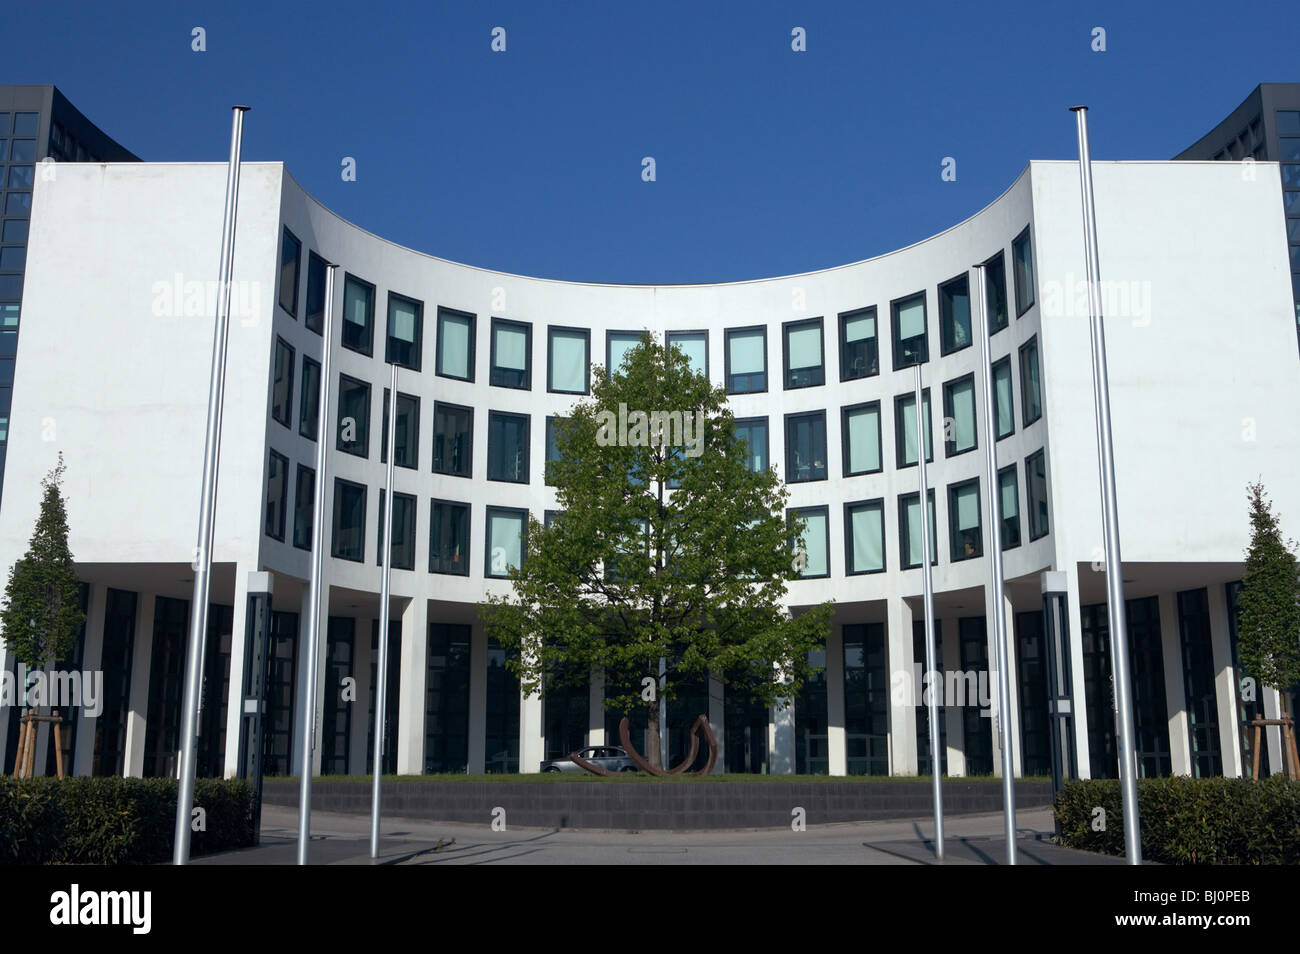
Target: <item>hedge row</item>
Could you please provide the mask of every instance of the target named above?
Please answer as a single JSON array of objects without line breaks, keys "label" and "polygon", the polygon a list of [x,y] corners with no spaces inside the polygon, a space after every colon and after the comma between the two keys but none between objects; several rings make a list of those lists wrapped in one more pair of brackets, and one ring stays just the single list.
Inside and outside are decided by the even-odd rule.
[{"label": "hedge row", "polygon": [[[1262,780],[1179,777],[1137,780],[1138,804],[1143,860],[1170,864],[1300,864],[1300,784],[1277,776]],[[1068,781],[1057,797],[1056,814],[1061,826],[1064,846],[1115,855],[1125,854],[1120,788],[1117,780]],[[1094,829],[1104,818],[1104,828]]]},{"label": "hedge row", "polygon": [[[105,777],[51,778],[18,779],[0,778],[0,864],[147,864],[167,861],[172,855],[179,783],[174,779]],[[204,808],[204,830],[191,832],[191,854],[246,847],[254,844],[254,791],[245,781],[202,779],[196,781],[194,806]]]}]

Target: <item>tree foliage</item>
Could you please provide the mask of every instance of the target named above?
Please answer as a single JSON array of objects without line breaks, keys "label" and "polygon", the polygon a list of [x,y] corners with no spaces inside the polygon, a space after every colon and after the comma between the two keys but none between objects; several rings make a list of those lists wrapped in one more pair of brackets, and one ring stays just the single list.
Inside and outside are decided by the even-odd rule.
[{"label": "tree foliage", "polygon": [[[528,693],[563,685],[585,685],[591,672],[604,672],[606,707],[625,713],[646,707],[651,764],[658,764],[658,706],[676,695],[675,685],[714,675],[726,685],[741,685],[767,704],[778,704],[796,694],[809,674],[808,652],[825,640],[833,607],[829,602],[793,615],[785,608],[786,582],[800,575],[791,540],[803,532],[802,521],[786,522],[787,489],[772,469],[753,471],[745,442],[737,437],[725,392],[694,372],[680,350],[664,348],[647,333],[612,376],[597,368],[590,400],[577,404],[568,418],[554,422],[558,459],[547,463],[548,482],[555,485],[560,511],[549,528],[529,517],[524,567],[511,570],[512,594],[488,599],[481,610],[489,632],[505,647],[519,651],[510,664]],[[658,681],[661,656],[666,660],[666,679],[657,693],[648,689]]]},{"label": "tree foliage", "polygon": [[1283,541],[1278,518],[1273,512],[1261,482],[1247,487],[1252,531],[1238,607],[1238,639],[1243,670],[1266,686],[1283,691],[1300,681],[1300,590],[1294,544]]}]

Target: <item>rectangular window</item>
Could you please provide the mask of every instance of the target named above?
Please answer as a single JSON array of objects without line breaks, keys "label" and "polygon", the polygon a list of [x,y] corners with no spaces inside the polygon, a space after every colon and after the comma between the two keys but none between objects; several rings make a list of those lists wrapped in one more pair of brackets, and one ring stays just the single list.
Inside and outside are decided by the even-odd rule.
[{"label": "rectangular window", "polygon": [[881,572],[885,571],[883,499],[845,504],[845,547],[846,575],[852,575]]},{"label": "rectangular window", "polygon": [[970,346],[972,342],[969,285],[968,275],[963,275],[939,286],[939,296],[941,327],[941,350],[944,355],[958,351]]},{"label": "rectangular window", "polygon": [[486,510],[486,523],[487,551],[485,555],[485,576],[495,578],[507,577],[511,567],[521,567],[526,550],[527,511],[522,509],[504,508],[488,506]]},{"label": "rectangular window", "polygon": [[[394,461],[396,465],[414,469],[418,469],[419,413],[420,398],[399,391],[397,397],[397,427],[394,437]],[[384,388],[381,447],[381,463],[387,463],[387,452],[390,392],[389,388]]]},{"label": "rectangular window", "polygon": [[786,459],[787,483],[827,480],[825,411],[811,413],[786,416]]},{"label": "rectangular window", "polygon": [[1019,349],[1021,380],[1022,406],[1022,426],[1027,427],[1041,417],[1042,411],[1041,389],[1039,371],[1038,349],[1036,338],[1032,338]]},{"label": "rectangular window", "polygon": [[843,473],[844,477],[873,473],[882,470],[882,455],[879,401],[843,408],[842,418]]},{"label": "rectangular window", "polygon": [[949,457],[973,450],[977,445],[974,380],[973,373],[957,380],[944,384],[944,409],[945,455]]},{"label": "rectangular window", "polygon": [[340,478],[335,478],[335,487],[333,513],[332,556],[356,562],[364,562],[364,537],[366,514],[366,487]]},{"label": "rectangular window", "polygon": [[766,375],[766,327],[756,327],[726,330],[725,373],[728,393],[737,394],[763,392],[767,390]]},{"label": "rectangular window", "polygon": [[[923,543],[920,532],[921,522],[921,511],[919,493],[899,496],[899,532],[902,569],[920,568],[923,558]],[[931,565],[938,565],[937,536],[937,518],[935,509],[934,492],[931,488],[927,493],[927,504],[929,512]]]},{"label": "rectangular window", "polygon": [[822,318],[788,322],[783,325],[785,389],[791,389],[825,384]]},{"label": "rectangular window", "polygon": [[531,388],[531,325],[499,318],[492,318],[491,323],[490,373],[489,384],[493,386],[527,390]]},{"label": "rectangular window", "polygon": [[444,308],[438,308],[438,333],[436,345],[436,373],[441,376],[473,382],[475,365],[475,315]]},{"label": "rectangular window", "polygon": [[1014,280],[1017,303],[1017,317],[1023,315],[1035,302],[1035,287],[1032,251],[1030,243],[1030,231],[1028,225],[1014,241],[1012,245]]},{"label": "rectangular window", "polygon": [[548,391],[555,393],[589,394],[590,358],[590,334],[588,330],[550,326],[548,330]]},{"label": "rectangular window", "polygon": [[304,354],[302,360],[302,368],[299,434],[313,441],[316,440],[319,427],[321,368],[320,364]]},{"label": "rectangular window", "polygon": [[928,344],[925,296],[923,292],[891,303],[893,324],[894,370],[928,362]]},{"label": "rectangular window", "polygon": [[421,370],[422,356],[422,335],[423,303],[389,291],[388,303],[386,361],[417,371]]},{"label": "rectangular window", "polygon": [[612,375],[621,372],[625,356],[639,345],[645,333],[641,331],[607,331],[606,336],[606,364],[607,374]]},{"label": "rectangular window", "polygon": [[802,553],[802,563],[801,577],[806,579],[829,576],[829,553],[828,508],[824,506],[817,507],[793,508],[788,511],[788,521],[793,523],[793,518],[800,517],[805,522],[802,537],[798,540],[792,539],[792,549],[798,554]]},{"label": "rectangular window", "polygon": [[955,562],[982,556],[982,528],[978,477],[949,487],[949,507],[951,560]]},{"label": "rectangular window", "polygon": [[764,418],[739,419],[735,421],[733,432],[736,440],[746,442],[746,453],[752,470],[757,473],[770,467],[769,453],[768,420]]},{"label": "rectangular window", "polygon": [[1017,468],[1014,463],[998,472],[998,488],[999,516],[1001,524],[1002,550],[1017,548],[1021,542],[1021,527],[1019,506]]},{"label": "rectangular window", "polygon": [[688,361],[693,373],[709,377],[708,348],[708,336],[706,331],[668,331],[666,335],[666,343],[670,348],[675,347],[682,351]]},{"label": "rectangular window", "polygon": [[276,343],[271,415],[278,422],[287,427],[291,427],[292,411],[292,394],[295,357],[294,349],[281,338],[277,336]]},{"label": "rectangular window", "polygon": [[430,548],[429,573],[469,576],[470,518],[470,507],[466,504],[434,499],[431,505]]},{"label": "rectangular window", "polygon": [[518,415],[489,411],[488,459],[488,480],[522,483],[529,483],[529,416]]},{"label": "rectangular window", "polygon": [[281,258],[279,280],[278,300],[281,307],[296,319],[297,315],[298,288],[301,248],[301,243],[288,228],[284,228],[282,237]]},{"label": "rectangular window", "polygon": [[1000,440],[1013,434],[1015,430],[1013,391],[1013,376],[1009,355],[992,364],[993,397],[996,439]]},{"label": "rectangular window", "polygon": [[986,303],[986,314],[985,318],[990,336],[1007,327],[1009,323],[1005,263],[1003,253],[1000,251],[984,263]]},{"label": "rectangular window", "polygon": [[328,274],[326,261],[314,252],[309,252],[304,320],[305,328],[317,334],[323,334],[326,283]]},{"label": "rectangular window", "polygon": [[879,374],[877,323],[876,307],[871,307],[839,315],[840,339],[840,380],[845,381],[872,376]]},{"label": "rectangular window", "polygon": [[[896,458],[898,469],[917,464],[917,443],[915,401],[915,394],[913,392],[897,396],[895,402]],[[922,390],[922,417],[924,432],[926,459],[927,463],[932,462],[934,458],[933,450],[932,417],[929,388]]]},{"label": "rectangular window", "polygon": [[351,275],[346,275],[344,285],[343,323],[341,340],[344,347],[367,356],[372,355],[373,341],[375,286]]},{"label": "rectangular window", "polygon": [[549,470],[550,464],[561,460],[556,435],[556,422],[562,419],[549,415],[546,419],[546,460],[544,478],[546,485],[555,486]]},{"label": "rectangular window", "polygon": [[315,470],[299,464],[296,471],[294,515],[293,547],[310,551],[312,547],[312,537],[314,517]]},{"label": "rectangular window", "polygon": [[368,457],[368,429],[370,410],[370,385],[341,374],[340,381],[336,448],[359,457]]},{"label": "rectangular window", "polygon": [[[414,566],[416,512],[416,497],[398,492],[394,495],[392,520],[393,524],[393,541],[390,555],[391,567],[395,569],[413,570]],[[377,525],[376,565],[381,565],[384,535],[384,510],[386,503],[385,490],[381,487],[379,497],[379,507]]]},{"label": "rectangular window", "polygon": [[472,408],[435,401],[434,412],[433,445],[433,472],[468,478],[472,476],[472,448],[473,412]]},{"label": "rectangular window", "polygon": [[1028,518],[1031,541],[1041,538],[1049,532],[1047,483],[1046,478],[1045,452],[1041,450],[1025,459],[1026,473]]},{"label": "rectangular window", "polygon": [[276,540],[283,541],[285,529],[285,510],[288,499],[288,460],[282,455],[272,450],[269,455],[265,520],[265,533]]}]

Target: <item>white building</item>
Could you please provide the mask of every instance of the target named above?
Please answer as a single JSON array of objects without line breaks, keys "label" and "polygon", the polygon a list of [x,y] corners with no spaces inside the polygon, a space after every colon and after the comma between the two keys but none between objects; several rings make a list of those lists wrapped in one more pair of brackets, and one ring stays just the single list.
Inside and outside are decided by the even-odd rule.
[{"label": "white building", "polygon": [[[932,396],[936,606],[945,670],[984,671],[991,649],[983,453],[989,436],[968,309],[973,263],[987,263],[998,412],[994,424],[1003,512],[1017,773],[1047,773],[1047,705],[1043,666],[1041,574],[1064,574],[1079,774],[1115,775],[1095,429],[1077,163],[1033,161],[1005,193],[977,215],[923,242],[874,259],[801,275],[714,285],[628,286],[541,280],[461,265],[399,247],[343,221],[304,192],[280,163],[246,163],[242,173],[217,517],[200,768],[209,774],[238,771],[249,585],[273,584],[268,770],[293,773],[308,570],[325,260],[338,264],[330,413],[359,421],[354,441],[339,431],[328,456],[329,642],[321,679],[321,771],[366,773],[380,583],[378,555],[386,331],[401,354],[396,549],[390,754],[396,771],[537,771],[541,759],[612,738],[598,683],[587,694],[521,698],[478,620],[477,602],[509,584],[486,575],[485,540],[512,540],[521,509],[539,518],[557,504],[543,477],[548,421],[580,400],[587,366],[614,361],[642,329],[669,335],[731,389],[736,418],[755,419],[750,441],[791,485],[791,505],[810,517],[806,578],[789,585],[791,608],[836,601],[824,672],[788,710],[766,712],[714,681],[681,701],[673,725],[708,711],[730,771],[910,774],[926,768],[925,711],[890,695],[890,677],[921,660],[919,542],[906,526],[917,505],[912,356],[924,352],[923,379]],[[71,539],[89,617],[76,667],[105,672],[103,713],[76,721],[76,773],[172,774],[175,770],[212,337],[212,316],[225,178],[224,164],[69,164],[35,186],[0,543],[0,567],[22,557],[38,512],[41,479],[64,453]],[[1240,691],[1230,611],[1248,540],[1246,483],[1262,477],[1284,519],[1300,517],[1300,425],[1293,310],[1276,163],[1147,162],[1094,164],[1120,513],[1142,772],[1241,775],[1245,757],[1241,720],[1259,707]],[[947,770],[958,775],[1001,771],[999,744],[977,704],[943,709]],[[1260,692],[1264,713],[1277,715],[1278,694]],[[341,701],[340,681],[351,677],[358,702]],[[0,741],[12,760],[15,731]]]}]

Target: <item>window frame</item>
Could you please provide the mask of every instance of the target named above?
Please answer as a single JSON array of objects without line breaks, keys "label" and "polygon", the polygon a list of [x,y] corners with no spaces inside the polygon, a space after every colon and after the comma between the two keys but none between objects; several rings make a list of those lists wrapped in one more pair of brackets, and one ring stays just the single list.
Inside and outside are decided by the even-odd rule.
[{"label": "window frame", "polygon": [[[948,484],[948,517],[950,537],[950,562],[956,563],[983,557],[983,515],[979,476]],[[957,493],[973,486],[974,490],[977,510],[977,527],[976,536],[978,544],[973,553],[960,555],[958,534],[964,532],[957,529]]]},{"label": "window frame", "polygon": [[[735,437],[735,428],[742,426],[751,426],[760,422],[763,426],[764,441],[763,450],[764,469],[770,470],[772,465],[770,449],[770,421],[768,416],[756,416],[744,418],[733,418],[733,437]],[[758,473],[753,468],[750,463],[751,472]],[[749,445],[748,439],[746,440],[747,448]]]},{"label": "window frame", "polygon": [[[978,429],[978,400],[973,371],[967,374],[943,383],[943,410],[945,459],[957,457],[975,451],[979,448]],[[956,418],[954,412],[953,392],[955,388],[968,382],[970,386],[971,404],[971,428],[973,440],[971,446],[962,450],[954,450],[955,442]],[[954,438],[950,441],[947,435],[947,423],[950,419],[954,422]]]},{"label": "window frame", "polygon": [[[915,399],[915,391],[907,391],[894,397],[894,423],[896,452],[895,461],[895,469],[900,470],[918,466],[918,461],[904,463],[905,443],[905,431],[902,423],[904,419],[901,408],[902,403]],[[929,406],[928,420],[923,421],[923,430],[925,422],[929,424],[929,452],[926,456],[926,464],[934,463],[933,416],[933,404],[930,387],[924,387],[922,391],[922,408]],[[925,434],[918,434],[918,458],[925,449]]]},{"label": "window frame", "polygon": [[[1040,358],[1036,333],[1019,347],[1018,354],[1020,367],[1022,428],[1025,429],[1043,417],[1043,401]],[[1028,397],[1030,392],[1026,385],[1027,376],[1025,369],[1026,353],[1032,349],[1034,364],[1033,380],[1036,385],[1037,406],[1035,415],[1031,418],[1029,414]]]},{"label": "window frame", "polygon": [[[340,342],[343,347],[356,353],[362,354],[368,357],[373,357],[373,344],[375,320],[376,293],[377,289],[375,285],[349,272],[344,272],[343,295],[344,313],[340,335]],[[349,323],[346,317],[347,290],[349,283],[353,283],[368,292],[368,313],[365,328],[365,336],[364,347],[358,347],[348,343],[345,331]]]},{"label": "window frame", "polygon": [[[490,319],[489,348],[489,386],[528,391],[532,389],[533,347],[532,323],[493,316]],[[497,333],[499,329],[510,331],[523,331],[525,340],[524,347],[525,367],[522,372],[521,383],[507,383],[510,375],[517,373],[516,369],[497,368]]]},{"label": "window frame", "polygon": [[[825,382],[825,359],[826,347],[823,316],[812,318],[790,320],[782,323],[783,390],[797,390],[812,387],[823,386]],[[819,338],[819,357],[818,364],[807,369],[793,369],[790,364],[790,333],[808,327],[816,327]],[[815,368],[815,372],[812,376],[817,379],[801,384],[792,384],[792,375],[793,371],[810,370]]]},{"label": "window frame", "polygon": [[[315,491],[315,468],[299,462],[296,466],[295,479],[294,508],[294,526],[292,538],[294,548],[308,552],[312,551],[312,539],[314,531]],[[306,533],[306,543],[299,543],[299,536],[300,518],[304,518],[304,511],[300,508],[303,496],[303,475],[308,475],[307,486],[310,490],[312,497],[312,505],[305,511]]]},{"label": "window frame", "polygon": [[[1015,374],[1010,361],[1010,353],[990,364],[990,381],[993,391],[993,416],[992,429],[994,433],[995,443],[1013,436],[1016,432]],[[1006,366],[1011,391],[1010,424],[1010,429],[1005,433],[998,433],[999,409],[997,383],[999,365]]]},{"label": "window frame", "polygon": [[[302,259],[302,241],[286,226],[282,226],[279,269],[277,273],[277,304],[296,321],[298,317],[298,297]],[[286,239],[294,244],[295,249],[292,290],[292,307],[285,305],[284,271],[285,265],[284,256]]]},{"label": "window frame", "polygon": [[[434,497],[430,501],[429,546],[429,567],[428,572],[433,574],[469,577],[472,557],[472,505],[466,502]],[[437,510],[439,506],[459,508],[464,514],[464,547],[463,572],[452,572],[442,569],[434,569],[434,528],[440,526],[437,516]]]},{"label": "window frame", "polygon": [[[830,470],[828,462],[829,450],[829,436],[827,432],[825,409],[788,413],[784,415],[785,483],[811,483],[828,480]],[[791,438],[791,428],[803,420],[820,421],[822,438],[821,451],[821,476],[811,476],[807,478],[797,478],[791,460],[794,442]],[[814,465],[810,464],[810,471]]]},{"label": "window frame", "polygon": [[[880,319],[877,306],[873,305],[838,314],[839,374],[840,383],[852,380],[858,380],[880,375],[879,330]],[[850,375],[846,366],[848,359],[847,325],[850,320],[867,316],[868,312],[875,322],[875,332],[871,340],[875,343],[875,354],[874,371],[869,368],[861,375]]]},{"label": "window frame", "polygon": [[[995,254],[991,256],[982,263],[985,277],[985,296],[984,309],[985,323],[988,329],[986,333],[989,338],[1010,326],[1010,303],[1007,291],[1005,258],[1003,249],[999,249]],[[994,285],[989,279],[995,261],[997,265],[997,273],[1000,277],[999,286],[1001,290],[1003,318],[1001,323],[995,327],[988,317],[995,312],[988,298],[993,291]]]},{"label": "window frame", "polygon": [[[368,486],[336,475],[334,479],[334,490],[331,509],[331,557],[364,564],[365,558],[366,523],[368,500]],[[339,542],[340,508],[342,504],[343,495],[340,491],[344,488],[359,490],[361,495],[361,525],[358,530],[358,536],[361,553],[359,557],[351,557],[340,552]]]},{"label": "window frame", "polygon": [[[420,409],[421,401],[418,395],[406,393],[399,390],[397,394],[397,403],[399,411],[403,399],[413,402],[414,418],[413,426],[408,427],[409,446],[414,459],[414,463],[404,463],[396,458],[396,440],[394,440],[395,466],[418,471],[420,420]],[[380,464],[387,464],[387,436],[386,432],[388,424],[388,393],[391,389],[384,387],[383,409],[381,413],[381,431]]]},{"label": "window frame", "polygon": [[[816,513],[824,517],[826,530],[824,544],[825,551],[824,555],[826,571],[820,574],[810,575],[801,571],[798,580],[829,579],[833,574],[830,540],[831,534],[828,504],[788,507],[786,511],[787,528],[792,528],[791,517],[796,514]],[[794,549],[796,538],[792,531],[790,535],[791,552],[799,552]]]},{"label": "window frame", "polygon": [[[997,516],[1001,533],[1001,543],[1003,551],[1018,548],[1023,542],[1023,526],[1022,515],[1023,509],[1021,505],[1017,463],[1013,461],[1010,465],[997,470]],[[1005,474],[1010,474],[1016,489],[1016,503],[1017,509],[1014,518],[1016,526],[1016,543],[1008,544],[1008,537],[1006,531],[1006,524],[1008,519],[1002,512],[1002,486]]]},{"label": "window frame", "polygon": [[[591,329],[574,326],[548,325],[547,338],[547,392],[568,395],[589,395],[591,391]],[[585,340],[585,363],[583,379],[585,388],[581,391],[562,390],[554,388],[554,338],[557,331],[563,333],[569,333],[581,335]]]},{"label": "window frame", "polygon": [[[394,498],[394,519],[398,516],[397,499],[402,498],[408,502],[410,517],[410,565],[402,565],[392,559],[392,545],[389,543],[390,569],[413,571],[415,567],[416,543],[418,536],[418,496],[397,491]],[[382,566],[384,527],[383,514],[386,503],[386,488],[379,487],[379,506],[377,528],[376,566]]]},{"label": "window frame", "polygon": [[[724,329],[724,385],[728,395],[767,393],[769,389],[770,363],[768,355],[766,325],[749,325],[740,327]],[[760,335],[763,358],[763,387],[740,390],[733,389],[731,366],[730,341],[734,335],[752,334],[756,332]],[[748,373],[747,378],[754,376]]]},{"label": "window frame", "polygon": [[[422,369],[423,328],[423,317],[424,301],[395,292],[390,289],[388,293],[386,317],[385,363],[392,364],[418,372]],[[395,301],[415,305],[414,330],[414,339],[410,346],[413,358],[412,362],[393,361],[393,343],[395,339],[392,333],[393,317],[393,306]]]},{"label": "window frame", "polygon": [[[909,501],[915,496],[919,505],[919,491],[898,495],[897,502],[899,528],[898,537],[900,545],[900,570],[922,569],[923,563],[909,564],[907,558],[910,540],[907,534],[907,510]],[[935,506],[935,490],[931,488],[926,491],[930,507],[933,544],[931,567],[939,565],[937,522],[937,510]]]},{"label": "window frame", "polygon": [[551,449],[554,435],[555,421],[562,419],[568,420],[559,414],[550,414],[545,417],[545,454],[543,470],[543,486],[557,486],[549,478],[549,473],[547,469],[551,463],[561,460],[557,444],[556,449],[556,458],[551,458]]},{"label": "window frame", "polygon": [[[300,382],[298,434],[314,442],[317,441],[320,419],[322,390],[321,386],[322,372],[321,364],[304,352],[302,356],[302,363],[303,371]],[[309,365],[315,368],[314,376],[316,384],[314,401],[309,402],[306,394],[301,392],[306,388],[310,376],[307,371]],[[309,423],[305,416],[309,403],[315,406],[316,427],[305,429]]]},{"label": "window frame", "polygon": [[[969,272],[964,272],[938,285],[937,293],[940,315],[941,356],[958,353],[973,345],[973,311],[971,307],[971,285]],[[956,317],[946,315],[945,302],[948,297],[945,290],[962,282],[966,287],[967,310],[967,333],[968,341],[963,345],[956,345],[954,341],[950,341],[948,332],[950,317]],[[954,321],[953,326],[954,332],[956,327]]]},{"label": "window frame", "polygon": [[[289,458],[272,448],[268,448],[268,465],[266,491],[264,502],[263,534],[283,544],[284,539],[289,498],[289,486],[288,475],[290,463]],[[280,505],[278,511],[277,531],[273,533],[268,525],[271,518],[271,496],[272,466],[277,460],[280,464]]]},{"label": "window frame", "polygon": [[[1029,538],[1031,543],[1049,535],[1051,526],[1050,507],[1050,493],[1048,484],[1045,448],[1041,448],[1024,459],[1026,479],[1025,495],[1026,509],[1028,513]],[[1041,532],[1035,533],[1036,526],[1035,513],[1036,509],[1032,491],[1032,481],[1031,462],[1036,459],[1042,462],[1043,476],[1043,501],[1049,510],[1046,527],[1041,528]]]},{"label": "window frame", "polygon": [[[864,576],[888,572],[887,544],[888,536],[885,517],[885,497],[877,497],[869,499],[843,502],[843,533],[845,548],[845,576]],[[877,569],[856,570],[853,558],[853,542],[852,515],[854,510],[874,508],[879,510],[881,525],[881,567]]]},{"label": "window frame", "polygon": [[[893,361],[892,370],[896,371],[929,362],[928,331],[928,296],[926,290],[922,290],[890,301],[892,353]],[[920,360],[904,361],[901,352],[903,340],[900,336],[899,312],[901,307],[919,298],[921,300],[924,330],[921,336],[923,343],[923,356]]]},{"label": "window frame", "polygon": [[[309,249],[307,280],[304,298],[303,319],[304,327],[319,336],[323,336],[325,291],[324,284],[328,282],[329,274],[329,263],[314,251]],[[311,311],[313,286],[316,275],[321,283],[320,296],[321,311],[318,313]]]},{"label": "window frame", "polygon": [[485,509],[485,522],[484,526],[485,552],[484,575],[485,579],[495,579],[502,580],[509,579],[508,573],[498,574],[492,572],[492,563],[491,530],[493,515],[514,516],[521,517],[522,530],[520,542],[521,559],[519,569],[521,569],[527,557],[527,552],[529,521],[529,511],[525,508],[516,508],[487,505]]},{"label": "window frame", "polygon": [[[271,418],[289,430],[293,430],[292,422],[295,396],[293,391],[297,353],[293,346],[281,336],[277,334],[275,340],[275,356],[273,360],[272,388],[270,414]],[[275,373],[277,369],[278,359],[282,349],[288,355],[285,364],[287,379],[284,385],[284,418],[277,416],[276,411],[277,382]]]},{"label": "window frame", "polygon": [[[1030,233],[1031,227],[1028,223],[1011,243],[1012,257],[1013,284],[1016,297],[1017,319],[1023,316],[1036,303],[1036,292],[1034,252]],[[1021,276],[1018,258],[1018,249],[1022,245],[1028,252],[1028,289],[1021,289]],[[1022,301],[1022,291],[1028,291],[1028,302]]]},{"label": "window frame", "polygon": [[[435,363],[435,376],[471,383],[475,383],[476,362],[477,314],[440,305],[437,309],[436,320]],[[467,376],[463,377],[447,373],[443,370],[444,362],[444,344],[443,321],[448,317],[468,320],[466,368]]]},{"label": "window frame", "polygon": [[[433,429],[431,440],[431,472],[441,475],[472,479],[473,471],[474,423],[474,408],[470,406],[434,400]],[[438,413],[441,408],[448,408],[458,411],[468,412],[468,445],[464,450],[464,456],[467,466],[465,473],[437,468],[438,455],[436,449]]]},{"label": "window frame", "polygon": [[710,344],[710,335],[708,329],[687,329],[665,331],[665,347],[670,348],[674,346],[674,337],[689,336],[702,336],[704,341],[704,351],[705,365],[703,375],[711,381]]},{"label": "window frame", "polygon": [[[531,438],[531,414],[493,410],[488,410],[488,455],[486,477],[487,481],[526,485],[530,484],[531,472],[530,450]],[[493,476],[493,424],[496,419],[513,418],[522,420],[524,424],[522,447],[522,469],[525,478],[521,480]]]},{"label": "window frame", "polygon": [[[340,382],[338,390],[339,398],[336,409],[336,420],[335,424],[336,444],[335,449],[353,456],[368,460],[369,438],[369,424],[372,413],[371,402],[371,387],[370,383],[339,372]],[[352,450],[345,446],[342,439],[343,389],[345,380],[353,384],[362,386],[365,390],[366,402],[363,440],[359,442],[362,446],[360,452]]]},{"label": "window frame", "polygon": [[[882,473],[884,468],[883,449],[883,416],[880,399],[841,407],[841,439],[842,477],[851,477]],[[849,418],[851,413],[870,409],[874,407],[877,417],[877,452],[878,466],[874,470],[850,471],[851,449]]]},{"label": "window frame", "polygon": [[633,348],[649,333],[644,330],[614,329],[607,329],[605,333],[605,367],[607,376],[612,377],[617,370],[612,364],[612,350],[615,337],[636,337],[636,343]]}]

